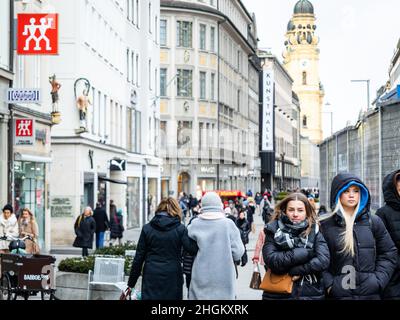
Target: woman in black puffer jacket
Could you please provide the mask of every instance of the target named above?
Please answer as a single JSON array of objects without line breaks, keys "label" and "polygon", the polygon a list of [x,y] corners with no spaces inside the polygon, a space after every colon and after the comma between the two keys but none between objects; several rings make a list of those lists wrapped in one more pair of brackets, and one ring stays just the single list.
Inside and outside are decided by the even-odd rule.
[{"label": "woman in black puffer jacket", "polygon": [[[391,237],[397,248],[399,255],[400,253],[400,170],[396,170],[386,176],[383,182],[383,193],[386,205],[378,210],[377,214],[383,221]],[[400,299],[400,256],[398,256],[396,269],[391,279],[382,296],[383,299]]]},{"label": "woman in black puffer jacket", "polygon": [[328,248],[323,236],[319,231],[319,227],[315,213],[307,199],[302,193],[295,193],[288,196],[277,205],[275,210],[275,214],[272,218],[270,223],[266,225],[264,231],[266,236],[263,251],[263,256],[266,266],[275,274],[289,274],[294,281],[292,294],[281,294],[266,292],[263,293],[263,300],[277,299],[320,300],[325,299],[322,273],[329,265],[330,258]]},{"label": "woman in black puffer jacket", "polygon": [[128,283],[128,288],[134,288],[139,277],[142,276],[142,300],[183,300],[183,294],[182,247],[194,256],[198,250],[196,242],[189,238],[185,226],[181,223],[182,219],[182,211],[177,201],[173,198],[168,198],[162,200],[158,207],[154,218],[147,224],[143,226],[137,246],[135,257],[132,264],[131,271]]},{"label": "woman in black puffer jacket", "polygon": [[237,220],[236,221],[236,225],[240,232],[241,238],[242,241],[245,248],[245,251],[241,259],[241,266],[243,267],[247,264],[248,260],[248,258],[246,246],[249,242],[249,234],[251,230],[250,224],[246,218],[245,215],[244,211],[241,211]]},{"label": "woman in black puffer jacket", "polygon": [[389,282],[397,263],[397,250],[381,219],[370,214],[370,194],[364,183],[357,177],[349,173],[341,173],[334,178],[332,182],[330,200],[331,208],[334,213],[321,223],[321,229],[329,247],[331,258],[330,266],[324,274],[324,280],[329,298],[337,299],[377,300]]}]

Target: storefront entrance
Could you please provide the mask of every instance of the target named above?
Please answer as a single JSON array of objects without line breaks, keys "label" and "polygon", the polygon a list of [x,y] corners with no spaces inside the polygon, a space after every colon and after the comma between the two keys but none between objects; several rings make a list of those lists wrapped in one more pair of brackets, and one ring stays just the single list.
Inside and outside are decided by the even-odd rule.
[{"label": "storefront entrance", "polygon": [[45,196],[46,192],[45,187],[45,163],[30,162],[14,161],[15,179],[15,204],[14,202],[15,213],[19,216],[24,208],[28,208],[34,215],[39,229],[39,244],[40,248],[44,248],[45,224]]},{"label": "storefront entrance", "polygon": [[182,191],[183,192],[189,195],[190,187],[190,175],[186,172],[182,172],[178,177],[178,197]]}]

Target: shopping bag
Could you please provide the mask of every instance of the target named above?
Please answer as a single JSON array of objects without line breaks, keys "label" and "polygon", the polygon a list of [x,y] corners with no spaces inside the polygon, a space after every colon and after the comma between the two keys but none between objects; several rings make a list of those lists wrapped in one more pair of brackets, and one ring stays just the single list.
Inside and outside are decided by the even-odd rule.
[{"label": "shopping bag", "polygon": [[140,291],[133,288],[134,289],[128,288],[121,292],[120,300],[141,300],[141,293]]},{"label": "shopping bag", "polygon": [[257,262],[254,267],[254,269],[251,280],[250,284],[250,288],[253,289],[258,290],[262,290],[258,287],[260,287],[261,281],[261,277],[259,265]]},{"label": "shopping bag", "polygon": [[132,292],[131,288],[128,287],[126,290],[122,291],[120,298],[120,300],[132,300]]}]

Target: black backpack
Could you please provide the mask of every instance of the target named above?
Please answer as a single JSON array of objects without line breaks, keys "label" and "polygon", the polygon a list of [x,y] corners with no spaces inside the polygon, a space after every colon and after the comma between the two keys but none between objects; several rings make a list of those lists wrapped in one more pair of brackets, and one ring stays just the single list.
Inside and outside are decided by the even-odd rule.
[{"label": "black backpack", "polygon": [[262,217],[262,218],[265,224],[267,224],[271,218],[272,216],[273,210],[266,201],[263,208]]}]

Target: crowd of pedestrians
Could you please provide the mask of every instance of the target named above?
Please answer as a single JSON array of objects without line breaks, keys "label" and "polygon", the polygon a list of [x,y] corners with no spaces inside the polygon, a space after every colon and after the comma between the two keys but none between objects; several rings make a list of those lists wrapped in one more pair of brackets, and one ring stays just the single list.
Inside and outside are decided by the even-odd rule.
[{"label": "crowd of pedestrians", "polygon": [[[178,201],[172,198],[163,199],[152,221],[143,227],[129,278],[129,287],[133,288],[142,274],[142,299],[183,299],[184,274],[190,300],[206,299],[232,300],[237,298],[236,287],[238,268],[248,263],[247,245],[254,226],[254,215],[259,214],[265,225],[259,233],[251,262],[262,266],[264,271],[260,287],[262,298],[268,300],[308,300],[341,299],[361,300],[400,299],[400,273],[399,260],[400,238],[400,170],[387,175],[382,186],[386,205],[373,214],[370,207],[371,197],[367,187],[355,174],[343,173],[336,176],[331,183],[330,210],[322,205],[317,209],[316,200],[319,196],[319,190],[296,190],[290,193],[281,201],[273,201],[274,191],[253,194],[249,189],[244,200],[231,200],[224,203],[216,192],[207,192],[194,204],[193,197],[182,194]],[[184,217],[191,217],[187,224],[183,223]]]}]

